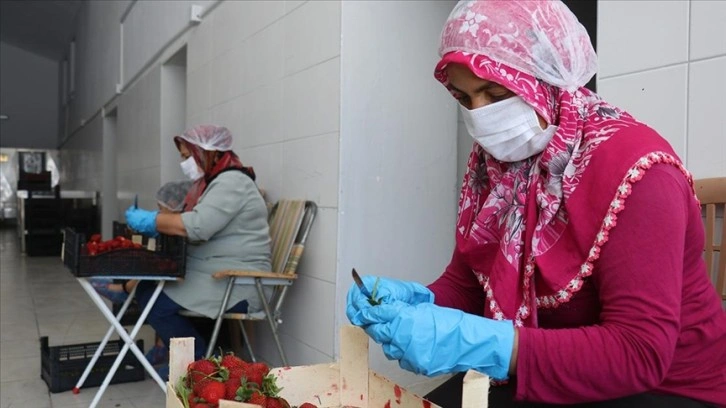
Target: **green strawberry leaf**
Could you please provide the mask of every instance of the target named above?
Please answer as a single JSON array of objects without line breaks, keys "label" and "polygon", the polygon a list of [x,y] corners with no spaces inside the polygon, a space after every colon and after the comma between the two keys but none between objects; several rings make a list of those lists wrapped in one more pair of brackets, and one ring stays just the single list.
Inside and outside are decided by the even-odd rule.
[{"label": "green strawberry leaf", "polygon": [[190,408],[188,399],[191,393],[191,389],[187,388],[186,381],[186,376],[181,376],[177,381],[176,388],[178,397],[183,401],[184,408]]},{"label": "green strawberry leaf", "polygon": [[378,276],[375,282],[371,293],[371,297],[368,300],[369,304],[372,306],[380,305],[381,304],[381,300],[377,298],[376,299],[377,290],[380,279]]},{"label": "green strawberry leaf", "polygon": [[278,387],[276,383],[276,378],[273,374],[269,374],[263,378],[262,389],[262,393],[267,396],[271,397],[275,397],[279,396],[279,392],[283,389]]}]

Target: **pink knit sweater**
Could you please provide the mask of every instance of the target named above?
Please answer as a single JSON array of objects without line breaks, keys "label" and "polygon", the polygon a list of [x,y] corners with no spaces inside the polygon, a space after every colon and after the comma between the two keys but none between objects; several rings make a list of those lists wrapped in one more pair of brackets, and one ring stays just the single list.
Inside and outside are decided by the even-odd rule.
[{"label": "pink knit sweater", "polygon": [[[700,210],[686,181],[680,171],[668,165],[655,165],[633,188],[601,254],[592,275],[570,301],[556,308],[538,310],[539,328],[520,328],[516,399],[561,404],[605,400],[648,391],[677,395],[726,406],[726,313],[706,271],[702,256],[704,233]],[[480,315],[484,309],[484,294],[480,285],[457,251],[442,276],[428,287],[435,293],[436,303]]]}]

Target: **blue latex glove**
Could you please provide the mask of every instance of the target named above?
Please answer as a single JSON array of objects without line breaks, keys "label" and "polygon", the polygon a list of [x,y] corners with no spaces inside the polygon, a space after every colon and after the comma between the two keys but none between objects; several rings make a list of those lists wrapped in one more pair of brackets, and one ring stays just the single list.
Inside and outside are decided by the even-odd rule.
[{"label": "blue latex glove", "polygon": [[159,211],[158,210],[152,211],[136,208],[132,205],[125,211],[126,222],[130,228],[144,235],[154,237],[158,236],[158,232],[156,228],[156,218]]},{"label": "blue latex glove", "polygon": [[514,340],[514,327],[512,321],[499,321],[465,313],[457,309],[446,308],[429,303],[423,303],[413,306],[397,302],[393,304],[376,306],[361,311],[360,318],[369,336],[383,346],[384,353],[390,360],[399,360],[400,367],[421,375],[434,376],[446,373],[462,372],[473,369],[496,379],[507,379]]},{"label": "blue latex glove", "polygon": [[[375,286],[376,289],[375,297],[380,300],[381,304],[390,304],[397,301],[412,305],[423,303],[433,303],[434,299],[434,295],[432,291],[417,282],[405,281],[373,276],[363,276],[361,279],[368,290],[372,293]],[[362,326],[359,316],[360,311],[372,307],[368,301],[368,297],[363,294],[355,283],[354,283],[348,291],[347,300],[346,314],[352,324]],[[379,278],[377,286],[375,281]]]}]

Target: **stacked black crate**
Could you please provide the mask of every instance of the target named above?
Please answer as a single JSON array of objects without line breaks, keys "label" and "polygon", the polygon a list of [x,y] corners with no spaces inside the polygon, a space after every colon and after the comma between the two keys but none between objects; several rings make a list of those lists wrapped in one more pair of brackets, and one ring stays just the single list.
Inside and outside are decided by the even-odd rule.
[{"label": "stacked black crate", "polygon": [[61,201],[56,194],[50,195],[38,195],[31,192],[28,198],[24,200],[25,251],[27,256],[60,256],[62,244],[61,228],[63,223],[63,216],[62,212]]}]

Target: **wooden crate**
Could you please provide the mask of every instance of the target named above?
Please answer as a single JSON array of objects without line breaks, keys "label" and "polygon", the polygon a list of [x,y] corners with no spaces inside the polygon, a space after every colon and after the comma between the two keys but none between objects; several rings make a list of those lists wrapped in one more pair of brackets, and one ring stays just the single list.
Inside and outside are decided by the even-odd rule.
[{"label": "wooden crate", "polygon": [[[340,362],[303,366],[273,368],[270,372],[277,377],[277,385],[282,388],[281,395],[294,407],[306,402],[310,402],[321,408],[357,407],[362,408],[442,408],[408,391],[379,374],[369,369],[368,351],[369,339],[363,330],[354,326],[343,326],[341,330]],[[178,379],[186,373],[186,368],[193,360],[194,338],[171,339],[170,356],[170,380],[167,384],[167,397],[166,408],[183,408],[183,404],[176,395],[174,387]],[[465,376],[463,394],[463,408],[486,408],[489,383],[489,377],[471,370]],[[230,401],[220,401],[220,408],[261,408],[256,405]]]}]

